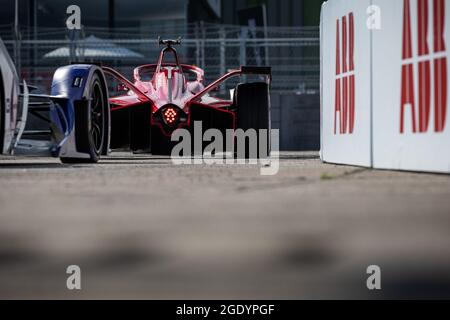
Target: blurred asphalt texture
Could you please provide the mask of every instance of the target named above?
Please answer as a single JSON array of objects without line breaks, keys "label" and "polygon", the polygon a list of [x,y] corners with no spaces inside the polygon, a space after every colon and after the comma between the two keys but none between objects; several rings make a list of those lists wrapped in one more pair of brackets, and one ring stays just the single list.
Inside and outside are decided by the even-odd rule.
[{"label": "blurred asphalt texture", "polygon": [[[260,177],[258,165],[194,165],[174,166],[169,158],[153,156],[137,156],[121,153],[103,160],[98,165],[63,165],[56,159],[42,158],[0,157],[0,298],[46,298],[203,299],[433,298],[450,298],[450,176],[401,172],[381,171],[320,163],[317,153],[282,153],[279,175]],[[366,287],[366,267],[373,264],[380,265],[382,273],[382,291],[369,291]],[[82,291],[66,290],[66,266],[79,265],[82,271]]]}]

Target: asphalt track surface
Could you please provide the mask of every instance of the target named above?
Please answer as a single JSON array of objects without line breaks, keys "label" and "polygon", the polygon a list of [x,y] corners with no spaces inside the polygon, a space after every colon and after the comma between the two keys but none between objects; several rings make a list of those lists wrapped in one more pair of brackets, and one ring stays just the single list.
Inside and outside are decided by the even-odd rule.
[{"label": "asphalt track surface", "polygon": [[[152,156],[136,156],[120,153],[103,160],[98,165],[63,165],[55,158],[0,157],[0,298],[46,298],[228,299],[407,298],[450,297],[450,176],[443,175],[382,171],[321,163],[316,153],[282,153],[279,173],[274,176],[261,176],[257,165],[173,165],[169,158]],[[82,272],[82,291],[69,291],[66,287],[66,268],[70,265],[80,265]],[[373,264],[381,266],[381,291],[369,291],[366,286],[366,267]]]}]

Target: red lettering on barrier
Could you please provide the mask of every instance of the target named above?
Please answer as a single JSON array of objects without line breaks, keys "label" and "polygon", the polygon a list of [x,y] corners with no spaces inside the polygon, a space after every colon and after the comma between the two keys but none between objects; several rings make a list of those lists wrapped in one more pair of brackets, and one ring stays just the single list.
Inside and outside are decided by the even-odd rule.
[{"label": "red lettering on barrier", "polygon": [[[335,94],[334,127],[334,134],[337,134],[337,128],[338,112],[339,114],[339,134],[352,134],[354,130],[355,116],[355,91],[354,58],[354,17],[352,12],[347,16],[342,17],[342,22],[338,19],[336,23],[336,71]],[[342,28],[342,41],[341,43],[340,31]],[[342,49],[342,57],[341,54],[341,47]]]},{"label": "red lettering on barrier", "polygon": [[350,94],[349,107],[349,133],[352,134],[354,130],[355,116],[354,118],[355,110],[355,86],[354,63],[354,17],[352,12],[349,15],[349,67],[352,72],[349,77]]},{"label": "red lettering on barrier", "polygon": [[[400,133],[404,133],[404,128],[406,107],[409,107],[411,112],[412,132],[418,132],[423,133],[428,132],[429,126],[431,99],[431,64],[433,61],[434,69],[434,128],[435,132],[441,132],[445,129],[447,101],[447,62],[445,41],[444,36],[445,14],[445,0],[433,0],[433,33],[434,37],[433,46],[433,54],[430,53],[428,41],[429,7],[429,0],[417,0],[418,30],[418,38],[417,57],[414,57],[412,46],[412,32],[410,8],[410,0],[404,0],[403,25],[402,64],[400,126]],[[414,79],[414,66],[417,62],[418,70],[418,124],[416,120],[415,86]]]},{"label": "red lettering on barrier", "polygon": [[[339,76],[341,72],[340,65],[340,49],[339,42],[340,44],[339,20],[337,20],[336,23],[336,70],[335,91],[335,102],[334,123],[334,134],[336,134],[336,127],[337,117],[338,111],[340,114],[340,106],[341,100],[340,95],[341,91],[340,86],[340,80]],[[342,128],[342,124],[341,123],[340,128]]]},{"label": "red lettering on barrier", "polygon": [[[447,97],[447,57],[441,57],[434,60],[434,80],[435,86],[434,90],[435,98],[435,132],[441,132],[444,130],[446,121]],[[444,37],[445,15],[445,0],[434,0],[434,8],[433,12],[434,16],[434,52],[446,52],[445,40]]]}]

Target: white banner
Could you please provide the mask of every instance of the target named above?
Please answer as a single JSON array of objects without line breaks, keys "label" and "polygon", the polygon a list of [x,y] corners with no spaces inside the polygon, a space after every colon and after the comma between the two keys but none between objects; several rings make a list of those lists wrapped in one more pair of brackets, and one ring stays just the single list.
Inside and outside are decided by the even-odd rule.
[{"label": "white banner", "polygon": [[373,30],[373,125],[374,167],[379,168],[429,171],[450,172],[450,124],[448,118],[448,54],[447,50],[450,45],[450,0],[375,0],[374,4],[380,7],[382,16],[382,25],[380,30]]},{"label": "white banner", "polygon": [[[448,103],[448,47],[450,43],[450,0],[330,0],[323,6],[321,27],[322,57],[322,159],[327,162],[372,166],[376,168],[439,172],[450,172],[450,129]],[[344,27],[341,20],[352,13],[354,22],[354,49],[349,59],[354,59],[354,90],[350,79],[347,85],[338,74],[347,70],[347,76],[351,76],[351,68],[343,69],[342,55],[346,45],[342,46]],[[334,118],[340,110],[340,127],[334,132]],[[354,105],[351,100],[353,89],[355,94]],[[337,42],[341,43],[339,53],[336,47]],[[342,60],[341,66],[337,66],[336,61]],[[353,133],[350,126],[354,120]],[[340,60],[335,55],[341,55]]]},{"label": "white banner", "polygon": [[322,141],[321,156],[322,160],[327,162],[371,166],[370,125],[370,31],[366,28],[362,28],[366,21],[366,9],[371,4],[369,0],[350,1],[346,0],[336,0],[324,3],[322,11],[321,34],[321,66],[322,91],[321,122],[321,137]]}]

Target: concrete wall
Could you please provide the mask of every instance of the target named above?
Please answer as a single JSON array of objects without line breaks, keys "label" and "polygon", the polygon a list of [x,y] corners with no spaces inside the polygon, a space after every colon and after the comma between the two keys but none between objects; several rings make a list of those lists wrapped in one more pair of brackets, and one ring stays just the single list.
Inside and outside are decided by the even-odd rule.
[{"label": "concrete wall", "polygon": [[307,150],[311,151],[320,149],[320,95],[271,94],[271,98],[272,110],[271,114],[272,118],[272,128],[276,129],[280,129],[280,150],[287,151]]}]

